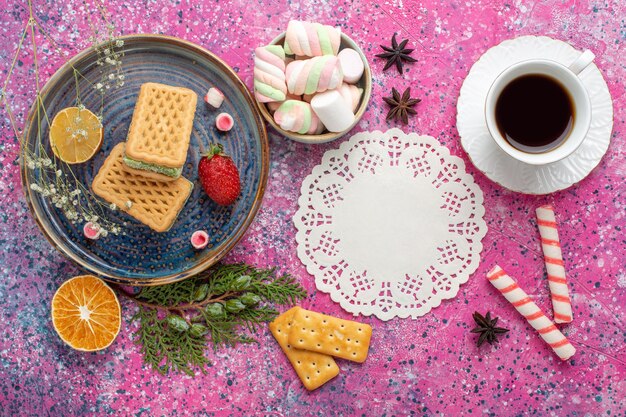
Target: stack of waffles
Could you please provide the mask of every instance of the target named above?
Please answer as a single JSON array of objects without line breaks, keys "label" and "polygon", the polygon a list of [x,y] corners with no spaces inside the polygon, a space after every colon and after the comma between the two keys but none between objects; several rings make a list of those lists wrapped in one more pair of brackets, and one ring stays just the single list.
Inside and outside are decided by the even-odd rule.
[{"label": "stack of waffles", "polygon": [[133,217],[157,232],[163,232],[169,230],[191,194],[193,183],[181,176],[188,150],[198,95],[189,89],[154,83],[142,84],[135,107],[126,143],[120,143],[114,147],[92,182],[92,188],[95,194],[125,211]]}]

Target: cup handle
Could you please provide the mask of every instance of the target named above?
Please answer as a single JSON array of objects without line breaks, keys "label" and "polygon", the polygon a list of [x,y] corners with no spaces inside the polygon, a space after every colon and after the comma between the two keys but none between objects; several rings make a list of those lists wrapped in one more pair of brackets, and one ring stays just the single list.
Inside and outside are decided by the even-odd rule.
[{"label": "cup handle", "polygon": [[592,63],[596,56],[590,50],[586,50],[568,67],[575,75],[579,75],[586,67]]}]

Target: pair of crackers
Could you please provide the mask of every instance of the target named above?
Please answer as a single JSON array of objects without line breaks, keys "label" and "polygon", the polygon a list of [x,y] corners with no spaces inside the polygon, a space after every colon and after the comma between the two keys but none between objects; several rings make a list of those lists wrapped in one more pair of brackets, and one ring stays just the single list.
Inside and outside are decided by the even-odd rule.
[{"label": "pair of crackers", "polygon": [[339,374],[339,369],[332,356],[362,363],[367,357],[372,330],[370,325],[342,319],[303,309],[299,307],[294,307],[275,319],[269,326],[270,330],[294,368],[305,387],[309,390],[314,390]]}]

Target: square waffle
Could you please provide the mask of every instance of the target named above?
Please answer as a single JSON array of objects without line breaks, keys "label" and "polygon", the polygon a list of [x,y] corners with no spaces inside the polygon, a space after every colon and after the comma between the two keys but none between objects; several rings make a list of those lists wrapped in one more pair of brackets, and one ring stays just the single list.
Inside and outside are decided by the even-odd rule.
[{"label": "square waffle", "polygon": [[[162,182],[129,173],[123,168],[124,143],[120,143],[114,147],[97,174],[92,183],[92,188],[95,194],[107,201],[114,204],[121,210],[158,232],[163,232],[169,230],[188,199],[193,188],[193,183],[183,177],[177,179],[173,181]],[[131,203],[130,208],[126,207],[129,200]]]},{"label": "square waffle", "polygon": [[[182,168],[185,162],[192,130],[197,101],[197,94],[190,89],[155,83],[145,83],[140,88],[127,138],[126,151],[126,156],[136,161],[168,168]],[[158,176],[165,177],[165,175],[149,171],[145,171]],[[140,170],[134,169],[133,172],[143,174]],[[161,178],[167,180],[172,178]]]}]

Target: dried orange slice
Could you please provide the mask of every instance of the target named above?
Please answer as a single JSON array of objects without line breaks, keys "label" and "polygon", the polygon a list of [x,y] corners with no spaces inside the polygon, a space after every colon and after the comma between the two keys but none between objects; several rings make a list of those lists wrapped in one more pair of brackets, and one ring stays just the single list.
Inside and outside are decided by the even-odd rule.
[{"label": "dried orange slice", "polygon": [[52,149],[55,155],[63,161],[69,164],[75,164],[84,162],[92,158],[102,145],[103,133],[103,128],[101,123],[97,116],[87,109],[75,107],[69,107],[62,110],[56,114],[50,127],[50,141]]},{"label": "dried orange slice", "polygon": [[103,349],[109,346],[118,335],[121,323],[121,308],[116,293],[100,279],[90,275],[73,277],[62,284],[56,292],[52,300],[52,309],[51,313],[54,328],[62,340],[72,348],[83,351],[94,351]]}]

